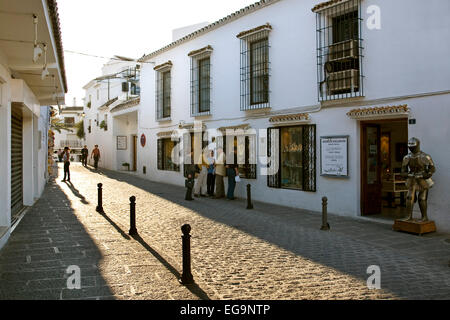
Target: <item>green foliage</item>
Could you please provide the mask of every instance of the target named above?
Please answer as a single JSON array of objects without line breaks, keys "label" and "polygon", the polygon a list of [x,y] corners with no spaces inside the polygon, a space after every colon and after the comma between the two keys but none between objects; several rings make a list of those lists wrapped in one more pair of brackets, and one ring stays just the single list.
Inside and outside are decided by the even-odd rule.
[{"label": "green foliage", "polygon": [[103,120],[100,124],[100,128],[105,130],[106,132],[107,128],[107,125],[105,121]]},{"label": "green foliage", "polygon": [[85,138],[84,121],[82,120],[77,123],[76,123],[75,127],[77,131],[76,132],[77,137],[81,139],[83,139]]},{"label": "green foliage", "polygon": [[63,120],[56,118],[52,117],[50,121],[50,125],[51,129],[58,132],[59,133],[61,133],[61,130],[65,130],[70,132],[74,132],[73,131],[71,128],[71,126],[67,125]]}]

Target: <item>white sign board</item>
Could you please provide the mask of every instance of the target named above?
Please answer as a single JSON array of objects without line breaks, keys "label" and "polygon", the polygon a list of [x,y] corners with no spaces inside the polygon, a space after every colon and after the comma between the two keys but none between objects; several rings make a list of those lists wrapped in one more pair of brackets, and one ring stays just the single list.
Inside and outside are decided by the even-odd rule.
[{"label": "white sign board", "polygon": [[348,177],[348,136],[330,136],[326,137],[320,137],[320,151],[321,171],[321,175],[326,176],[344,177]]},{"label": "white sign board", "polygon": [[117,150],[126,150],[127,148],[127,136],[117,136]]}]

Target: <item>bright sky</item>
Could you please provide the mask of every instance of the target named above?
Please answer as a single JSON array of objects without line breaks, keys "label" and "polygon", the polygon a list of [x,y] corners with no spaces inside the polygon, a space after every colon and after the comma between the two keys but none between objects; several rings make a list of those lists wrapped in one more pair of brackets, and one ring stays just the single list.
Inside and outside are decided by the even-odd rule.
[{"label": "bright sky", "polygon": [[[154,51],[172,42],[172,30],[178,28],[203,22],[213,22],[257,1],[254,0],[111,0],[58,0],[58,9],[60,20],[63,45],[64,50],[74,51],[98,56],[111,57],[115,55],[137,58]],[[77,105],[81,105],[84,94],[82,87],[94,78],[101,75],[101,67],[108,60],[65,52],[64,55],[67,81],[69,90],[66,96],[66,105],[72,105],[74,96],[77,101]]]}]

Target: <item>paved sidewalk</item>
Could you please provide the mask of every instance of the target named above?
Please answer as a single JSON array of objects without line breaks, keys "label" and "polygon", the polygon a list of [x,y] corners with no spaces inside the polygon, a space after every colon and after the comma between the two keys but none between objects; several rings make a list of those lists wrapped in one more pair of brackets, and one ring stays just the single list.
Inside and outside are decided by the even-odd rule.
[{"label": "paved sidewalk", "polygon": [[[49,184],[44,195],[26,216],[13,234],[8,244],[0,253],[0,299],[25,297],[58,299],[64,298],[175,299],[450,299],[450,244],[446,241],[450,235],[438,233],[418,236],[392,231],[389,225],[330,215],[331,231],[321,231],[321,214],[254,202],[254,210],[246,210],[245,200],[228,201],[203,198],[185,202],[183,188],[149,181],[124,173],[102,170],[98,173],[75,164],[72,168],[72,186],[59,181]],[[189,288],[179,285],[177,279],[181,270],[181,227],[185,223],[191,224],[193,273],[197,286]],[[69,290],[65,288],[65,268],[72,264],[80,265],[83,290]],[[128,238],[129,220],[129,198],[136,195],[136,207],[138,238]],[[371,265],[378,265],[381,269],[381,290],[368,289],[366,283],[368,276],[367,267]],[[95,213],[98,182],[103,183],[104,215]]]}]

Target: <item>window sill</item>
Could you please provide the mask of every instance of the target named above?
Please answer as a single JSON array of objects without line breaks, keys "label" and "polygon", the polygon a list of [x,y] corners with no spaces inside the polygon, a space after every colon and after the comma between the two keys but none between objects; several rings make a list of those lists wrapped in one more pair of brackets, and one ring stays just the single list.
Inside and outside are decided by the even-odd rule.
[{"label": "window sill", "polygon": [[191,114],[191,117],[196,117],[209,116],[211,115],[211,111],[208,111],[204,112],[200,112]]},{"label": "window sill", "polygon": [[156,121],[161,122],[171,121],[172,120],[171,117],[167,117],[165,118],[157,118]]}]

